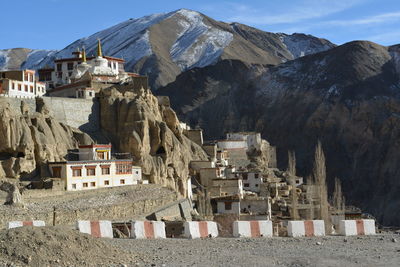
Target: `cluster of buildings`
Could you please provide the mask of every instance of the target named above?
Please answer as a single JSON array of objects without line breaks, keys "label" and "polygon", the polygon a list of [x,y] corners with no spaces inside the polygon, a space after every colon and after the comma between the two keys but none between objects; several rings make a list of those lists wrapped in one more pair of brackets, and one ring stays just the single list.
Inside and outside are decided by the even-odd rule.
[{"label": "cluster of buildings", "polygon": [[35,74],[35,70],[11,70],[9,71],[0,71],[0,96],[3,96],[19,98],[31,98],[40,97],[46,94],[46,87],[45,83],[39,81]]},{"label": "cluster of buildings", "polygon": [[87,57],[85,49],[75,51],[70,58],[63,58],[54,60],[54,66],[39,69],[37,74],[35,70],[24,70],[4,71],[0,72],[0,96],[4,96],[22,98],[32,98],[44,96],[91,99],[102,89],[118,84],[129,83],[130,86],[138,89],[143,88],[148,89],[148,80],[147,76],[141,76],[135,73],[126,72],[124,68],[125,60],[121,58],[103,56],[103,54],[100,40],[98,40],[96,56]]},{"label": "cluster of buildings", "polygon": [[147,181],[142,179],[142,174],[141,167],[134,165],[132,159],[129,154],[111,154],[112,145],[108,144],[104,145],[94,144],[90,145],[81,145],[78,149],[69,151],[66,161],[58,162],[49,162],[48,165],[52,178],[57,178],[62,180],[67,191],[72,191],[103,188],[119,186],[132,185],[140,183],[147,183]]},{"label": "cluster of buildings", "polygon": [[[212,214],[203,214],[207,216],[212,216],[216,219],[228,215],[240,220],[272,220],[276,222],[292,219],[312,219],[319,211],[320,196],[317,186],[303,183],[303,178],[290,174],[286,171],[281,171],[276,168],[276,152],[274,147],[270,146],[268,142],[262,139],[260,133],[250,132],[228,133],[225,139],[204,143],[201,130],[185,129],[185,134],[192,140],[202,146],[209,156],[209,161],[191,161],[190,166],[194,202],[200,203],[200,198],[206,198],[208,203],[211,207]],[[261,155],[265,153],[268,158],[263,167],[253,162],[252,155]],[[205,208],[198,205],[199,213],[204,213]]]}]

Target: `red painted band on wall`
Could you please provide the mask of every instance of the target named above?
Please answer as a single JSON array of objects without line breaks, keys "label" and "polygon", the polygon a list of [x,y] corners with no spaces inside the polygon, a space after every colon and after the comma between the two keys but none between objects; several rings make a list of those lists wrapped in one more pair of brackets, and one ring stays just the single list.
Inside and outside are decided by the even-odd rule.
[{"label": "red painted band on wall", "polygon": [[250,221],[250,227],[251,233],[251,237],[259,237],[261,236],[260,231],[260,226],[258,221]]},{"label": "red painted band on wall", "polygon": [[304,221],[305,232],[305,236],[309,237],[314,236],[314,224],[312,220],[306,220],[308,221]]},{"label": "red painted band on wall", "polygon": [[208,223],[206,222],[198,222],[199,228],[200,237],[202,238],[204,237],[208,237]]},{"label": "red painted band on wall", "polygon": [[101,234],[100,225],[99,221],[90,221],[90,223],[91,235],[95,237],[101,237]]}]

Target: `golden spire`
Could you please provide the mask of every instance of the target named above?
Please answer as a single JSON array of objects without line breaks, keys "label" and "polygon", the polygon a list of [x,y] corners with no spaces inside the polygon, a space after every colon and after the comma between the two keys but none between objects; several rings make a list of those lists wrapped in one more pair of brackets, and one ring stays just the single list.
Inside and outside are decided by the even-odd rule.
[{"label": "golden spire", "polygon": [[82,62],[86,62],[86,54],[84,46],[82,49]]},{"label": "golden spire", "polygon": [[97,52],[97,56],[99,57],[103,57],[102,53],[102,49],[100,39],[98,39]]}]

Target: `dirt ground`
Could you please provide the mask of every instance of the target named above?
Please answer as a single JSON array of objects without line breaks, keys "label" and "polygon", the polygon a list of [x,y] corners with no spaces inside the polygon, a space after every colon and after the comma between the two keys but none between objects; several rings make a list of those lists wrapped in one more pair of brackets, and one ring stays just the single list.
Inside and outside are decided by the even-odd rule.
[{"label": "dirt ground", "polygon": [[384,234],[384,235],[353,237],[332,236],[316,238],[290,238],[280,237],[257,239],[246,239],[222,238],[199,240],[172,239],[160,240],[125,240],[121,239],[109,241],[114,245],[138,255],[136,259],[139,266],[265,266],[400,266],[400,235],[394,234]]},{"label": "dirt ground", "polygon": [[117,239],[97,239],[90,236],[65,227],[45,227],[39,228],[26,227],[15,229],[0,231],[0,267],[35,266],[75,267],[82,266],[111,266],[116,267],[139,266],[302,266],[400,266],[400,235],[393,233],[388,233],[374,236],[348,237],[337,236],[306,238],[294,238],[282,237],[251,239],[223,238],[197,240],[177,239],[149,240]]}]

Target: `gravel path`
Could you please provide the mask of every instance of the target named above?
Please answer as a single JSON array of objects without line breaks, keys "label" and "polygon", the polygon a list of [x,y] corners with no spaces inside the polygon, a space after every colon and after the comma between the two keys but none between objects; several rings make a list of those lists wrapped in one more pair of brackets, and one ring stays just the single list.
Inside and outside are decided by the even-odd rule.
[{"label": "gravel path", "polygon": [[123,250],[127,250],[134,253],[139,261],[137,265],[142,266],[400,266],[400,236],[396,234],[383,234],[385,235],[354,237],[343,237],[335,236],[315,238],[290,238],[246,239],[224,238],[197,240],[174,239],[158,240],[140,240],[116,239],[107,241]]}]

